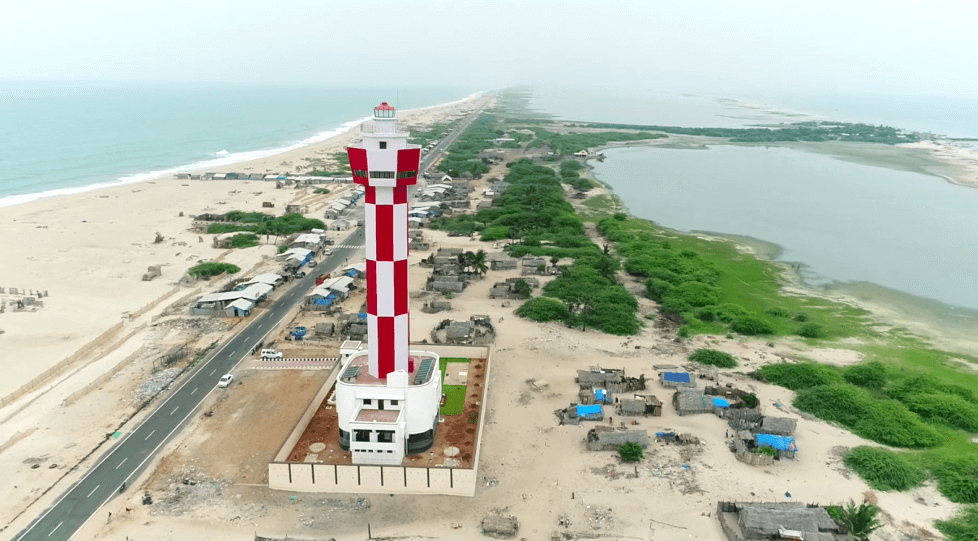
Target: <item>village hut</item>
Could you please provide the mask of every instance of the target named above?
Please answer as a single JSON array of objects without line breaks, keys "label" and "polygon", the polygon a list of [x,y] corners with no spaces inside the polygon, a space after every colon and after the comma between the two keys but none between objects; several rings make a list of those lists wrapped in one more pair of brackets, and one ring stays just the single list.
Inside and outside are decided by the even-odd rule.
[{"label": "village hut", "polygon": [[843,528],[831,518],[825,508],[800,502],[766,503],[747,503],[719,502],[717,512],[723,530],[730,540],[738,539],[748,541],[782,539],[803,539],[807,541],[835,541],[848,538],[843,533]]},{"label": "village hut", "polygon": [[761,421],[760,426],[755,431],[759,433],[770,434],[782,436],[792,436],[797,426],[797,420],[784,417],[773,417],[765,416]]},{"label": "village hut", "polygon": [[714,412],[714,406],[711,397],[706,396],[702,389],[688,388],[680,388],[673,394],[673,404],[677,413],[681,416]]},{"label": "village hut", "polygon": [[598,426],[589,430],[586,439],[586,446],[589,451],[597,451],[616,450],[621,445],[628,442],[635,443],[645,449],[649,443],[649,436],[646,430],[618,430],[614,428],[606,426]]},{"label": "village hut", "polygon": [[660,375],[660,384],[664,387],[670,388],[695,387],[696,383],[693,381],[688,372],[665,372]]}]

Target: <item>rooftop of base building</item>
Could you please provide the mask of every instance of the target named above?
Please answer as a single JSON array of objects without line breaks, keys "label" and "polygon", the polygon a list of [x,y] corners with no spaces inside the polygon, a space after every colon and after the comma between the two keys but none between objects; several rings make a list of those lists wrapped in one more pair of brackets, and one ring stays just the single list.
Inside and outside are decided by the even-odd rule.
[{"label": "rooftop of base building", "polygon": [[[369,374],[369,357],[366,351],[361,351],[354,355],[344,368],[338,379],[345,383],[360,385],[387,385],[386,378],[377,378]],[[427,352],[413,351],[409,354],[408,367],[408,382],[409,386],[423,385],[431,379],[432,375],[438,367],[438,356]]]}]

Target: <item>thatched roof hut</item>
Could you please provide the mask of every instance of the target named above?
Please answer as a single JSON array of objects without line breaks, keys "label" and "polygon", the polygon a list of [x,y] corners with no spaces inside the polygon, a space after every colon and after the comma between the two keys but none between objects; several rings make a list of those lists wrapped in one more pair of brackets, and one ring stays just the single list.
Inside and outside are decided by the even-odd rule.
[{"label": "thatched roof hut", "polygon": [[705,395],[703,389],[689,388],[679,388],[673,396],[673,405],[677,412],[681,416],[714,412],[714,406],[711,398]]},{"label": "thatched roof hut", "polygon": [[792,436],[797,426],[797,420],[784,417],[770,417],[766,416],[762,419],[760,427],[755,430],[759,433],[773,434],[784,436]]},{"label": "thatched roof hut", "polygon": [[495,538],[511,538],[516,536],[519,528],[519,523],[517,517],[510,515],[494,515],[487,515],[482,521],[481,525],[483,534]]}]

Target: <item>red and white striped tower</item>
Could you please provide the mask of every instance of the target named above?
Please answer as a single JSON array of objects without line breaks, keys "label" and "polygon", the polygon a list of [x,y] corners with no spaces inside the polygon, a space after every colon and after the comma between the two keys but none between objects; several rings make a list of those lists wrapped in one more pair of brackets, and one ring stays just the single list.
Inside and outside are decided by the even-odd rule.
[{"label": "red and white striped tower", "polygon": [[375,108],[373,118],[361,124],[362,147],[348,147],[348,155],[355,183],[365,186],[365,220],[369,375],[383,379],[390,373],[397,370],[409,371],[408,248],[408,186],[416,184],[420,160],[420,146],[407,144],[409,133],[400,129],[395,109],[385,102]]}]

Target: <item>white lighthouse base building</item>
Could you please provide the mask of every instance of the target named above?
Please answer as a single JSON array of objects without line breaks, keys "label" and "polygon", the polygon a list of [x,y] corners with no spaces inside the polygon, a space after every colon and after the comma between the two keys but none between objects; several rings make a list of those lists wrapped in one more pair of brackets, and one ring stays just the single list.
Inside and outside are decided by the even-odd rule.
[{"label": "white lighthouse base building", "polygon": [[407,455],[416,455],[429,450],[433,445],[439,422],[442,393],[442,380],[438,354],[411,350],[407,370],[395,370],[382,379],[371,376],[368,371],[368,351],[359,351],[345,358],[336,382],[335,401],[340,432],[339,443],[342,450],[351,452],[353,464],[400,466]]}]

